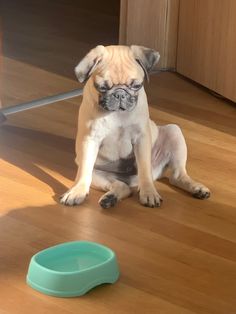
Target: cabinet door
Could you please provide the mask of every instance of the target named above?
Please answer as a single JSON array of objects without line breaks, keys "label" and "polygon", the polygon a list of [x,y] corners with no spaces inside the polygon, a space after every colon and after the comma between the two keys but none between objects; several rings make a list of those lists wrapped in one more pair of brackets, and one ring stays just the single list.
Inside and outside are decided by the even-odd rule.
[{"label": "cabinet door", "polygon": [[178,12],[179,0],[121,0],[120,13],[120,34],[119,43],[129,45],[134,44],[141,45],[155,49],[160,52],[161,57],[158,66],[159,68],[170,69],[175,69],[176,65],[177,32],[178,22]]},{"label": "cabinet door", "polygon": [[182,74],[218,93],[236,102],[236,0],[180,0],[179,15],[178,47],[177,50],[177,71]]}]

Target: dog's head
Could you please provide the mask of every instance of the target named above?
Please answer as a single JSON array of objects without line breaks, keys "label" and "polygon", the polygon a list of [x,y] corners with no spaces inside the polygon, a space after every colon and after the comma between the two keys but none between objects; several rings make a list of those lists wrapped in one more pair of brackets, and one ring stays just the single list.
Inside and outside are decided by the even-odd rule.
[{"label": "dog's head", "polygon": [[151,49],[134,45],[130,47],[126,46],[108,46],[106,47],[99,45],[88,53],[77,66],[75,69],[76,76],[80,82],[86,82],[89,78],[92,82],[95,92],[97,93],[99,106],[105,110],[112,111],[129,111],[133,110],[137,103],[139,93],[143,85],[145,77],[148,78],[148,73],[154,68],[160,57],[159,53]]}]

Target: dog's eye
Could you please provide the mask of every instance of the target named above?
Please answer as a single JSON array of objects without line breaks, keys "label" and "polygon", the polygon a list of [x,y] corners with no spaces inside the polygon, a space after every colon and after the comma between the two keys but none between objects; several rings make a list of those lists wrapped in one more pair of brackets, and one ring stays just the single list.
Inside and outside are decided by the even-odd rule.
[{"label": "dog's eye", "polygon": [[130,88],[134,90],[139,90],[142,86],[144,84],[139,83],[135,83],[131,85]]},{"label": "dog's eye", "polygon": [[100,85],[101,84],[97,84],[95,81],[94,85],[97,91],[103,93],[104,93],[108,90],[110,89],[108,85],[108,84],[105,83]]}]

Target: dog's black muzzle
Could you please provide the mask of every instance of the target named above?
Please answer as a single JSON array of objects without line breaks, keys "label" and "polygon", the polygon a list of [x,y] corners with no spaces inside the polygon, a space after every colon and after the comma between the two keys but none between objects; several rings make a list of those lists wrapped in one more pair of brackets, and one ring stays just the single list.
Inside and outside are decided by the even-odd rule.
[{"label": "dog's black muzzle", "polygon": [[138,96],[133,93],[128,91],[123,88],[120,87],[116,88],[100,94],[99,99],[99,105],[104,109],[110,111],[132,111],[134,108],[137,102]]}]

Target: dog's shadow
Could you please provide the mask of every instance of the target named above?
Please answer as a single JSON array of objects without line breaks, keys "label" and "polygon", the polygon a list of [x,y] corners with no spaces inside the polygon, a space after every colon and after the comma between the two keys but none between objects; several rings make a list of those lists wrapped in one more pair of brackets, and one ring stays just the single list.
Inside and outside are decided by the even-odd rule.
[{"label": "dog's shadow", "polygon": [[58,173],[64,177],[73,181],[76,173],[76,166],[74,160],[75,156],[74,149],[74,140],[60,136],[40,131],[18,127],[10,125],[3,125],[0,130],[0,158],[28,173],[39,180],[47,184],[54,191],[54,199],[67,190],[67,187],[47,172],[42,169],[45,168]]}]

